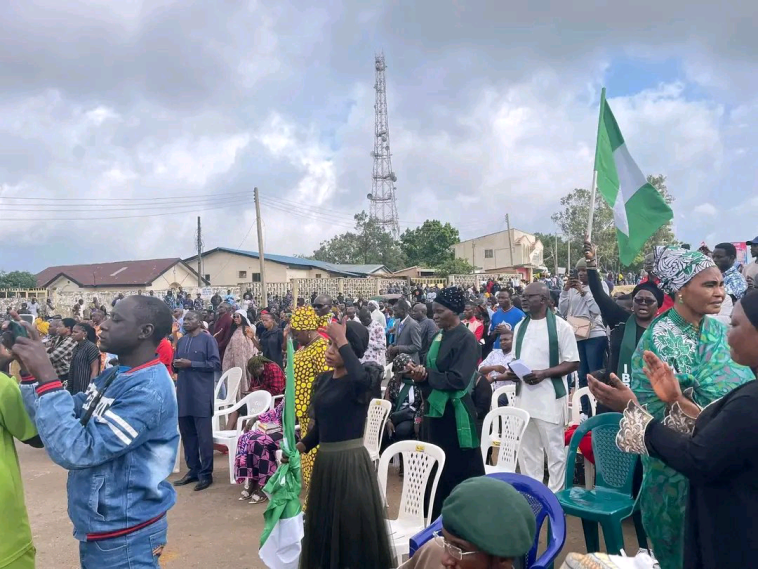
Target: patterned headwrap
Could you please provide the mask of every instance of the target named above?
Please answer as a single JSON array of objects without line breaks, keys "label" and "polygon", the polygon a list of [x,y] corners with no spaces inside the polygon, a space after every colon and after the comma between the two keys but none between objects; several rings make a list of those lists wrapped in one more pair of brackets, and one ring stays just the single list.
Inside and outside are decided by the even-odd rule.
[{"label": "patterned headwrap", "polygon": [[393,372],[397,373],[399,372],[403,372],[408,365],[412,360],[409,354],[403,353],[399,353],[393,361]]},{"label": "patterned headwrap", "polygon": [[681,289],[693,279],[699,273],[716,265],[710,258],[698,251],[693,251],[675,247],[666,247],[660,246],[655,248],[654,257],[654,274],[660,278],[660,285],[664,292],[671,294]]},{"label": "patterned headwrap", "polygon": [[463,292],[457,287],[447,287],[438,293],[434,301],[444,306],[457,314],[462,313],[465,307],[466,298]]},{"label": "patterned headwrap", "polygon": [[319,327],[320,320],[311,306],[304,306],[296,309],[291,318],[290,325],[293,330],[302,331],[316,331]]}]

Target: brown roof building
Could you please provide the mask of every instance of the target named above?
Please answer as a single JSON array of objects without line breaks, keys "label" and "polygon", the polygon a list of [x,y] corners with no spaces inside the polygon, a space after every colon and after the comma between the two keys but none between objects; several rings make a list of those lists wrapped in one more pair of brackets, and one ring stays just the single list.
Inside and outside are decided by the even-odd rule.
[{"label": "brown roof building", "polygon": [[[197,273],[187,264],[179,258],[169,258],[92,264],[48,267],[36,275],[38,287],[52,289],[62,292],[82,290],[112,290],[116,291],[143,290],[165,290],[178,287],[196,287],[198,282]],[[203,286],[207,284],[203,279]]]}]

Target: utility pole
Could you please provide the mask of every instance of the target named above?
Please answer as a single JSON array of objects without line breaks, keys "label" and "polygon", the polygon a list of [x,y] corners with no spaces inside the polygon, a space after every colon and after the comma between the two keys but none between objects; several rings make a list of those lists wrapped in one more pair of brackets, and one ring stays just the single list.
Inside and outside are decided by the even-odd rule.
[{"label": "utility pole", "polygon": [[254,197],[256,212],[256,217],[258,241],[260,270],[262,297],[262,308],[266,308],[268,305],[267,292],[267,283],[265,275],[265,269],[264,248],[262,227],[261,218],[259,194],[258,188],[254,187]]},{"label": "utility pole", "polygon": [[510,268],[514,268],[513,250],[513,246],[510,222],[509,219],[509,215],[506,213],[505,217],[508,235],[509,245],[509,250]]},{"label": "utility pole", "polygon": [[558,272],[558,236],[556,231],[555,237],[554,262],[555,270],[554,274],[557,278]]},{"label": "utility pole", "polygon": [[570,273],[571,269],[571,252],[570,239],[571,238],[567,239],[567,272]]},{"label": "utility pole", "polygon": [[202,244],[201,223],[201,219],[199,215],[197,218],[197,256],[197,283],[200,288],[203,286],[202,267]]}]

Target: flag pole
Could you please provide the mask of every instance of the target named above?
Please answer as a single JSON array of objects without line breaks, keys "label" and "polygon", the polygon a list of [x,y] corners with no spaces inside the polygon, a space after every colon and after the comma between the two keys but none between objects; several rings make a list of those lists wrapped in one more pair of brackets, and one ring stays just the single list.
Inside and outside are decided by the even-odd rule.
[{"label": "flag pole", "polygon": [[595,205],[597,189],[597,154],[598,142],[602,121],[602,117],[605,104],[605,88],[603,87],[601,91],[601,98],[598,123],[598,134],[596,140],[596,146],[595,161],[593,164],[593,174],[590,199],[586,237],[588,241],[592,241],[592,236],[594,216]]}]

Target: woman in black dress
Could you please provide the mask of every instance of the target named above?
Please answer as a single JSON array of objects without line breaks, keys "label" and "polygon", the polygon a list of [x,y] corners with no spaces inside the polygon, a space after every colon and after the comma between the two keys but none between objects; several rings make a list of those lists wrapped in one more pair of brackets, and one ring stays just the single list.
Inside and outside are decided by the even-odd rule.
[{"label": "woman in black dress", "polygon": [[464,293],[456,287],[448,287],[439,292],[433,304],[434,321],[441,330],[433,340],[427,355],[426,365],[409,364],[409,373],[420,387],[425,404],[422,432],[427,441],[444,449],[446,459],[435,497],[432,512],[433,519],[439,516],[443,501],[459,483],[469,478],[485,474],[480,450],[476,424],[477,414],[471,395],[479,358],[479,349],[476,338],[460,320],[459,315],[464,310],[465,300]]},{"label": "woman in black dress", "polygon": [[372,384],[383,371],[378,366],[364,365],[359,361],[367,348],[369,338],[367,329],[361,323],[332,321],[327,328],[330,344],[325,357],[327,365],[334,369],[318,376],[313,385],[310,407],[310,422],[307,434],[297,446],[300,453],[305,453],[319,445],[310,482],[305,519],[305,533],[300,561],[300,568],[345,569],[387,569],[395,567],[382,500],[374,468],[363,442],[364,427],[371,398]]},{"label": "woman in black dress", "polygon": [[265,357],[273,362],[277,363],[283,369],[283,352],[284,346],[283,331],[272,314],[265,312],[261,316],[262,329],[257,331],[257,335],[252,339],[257,349],[262,352]]},{"label": "woman in black dress", "polygon": [[73,350],[68,379],[67,389],[73,395],[86,391],[92,379],[98,376],[100,372],[100,352],[96,345],[97,339],[94,328],[85,323],[78,323],[72,327],[71,337],[77,344]]},{"label": "woman in black dress", "polygon": [[[644,353],[645,373],[659,398],[668,404],[668,416],[662,421],[657,420],[638,404],[632,392],[616,379],[611,387],[591,379],[590,384],[593,393],[610,407],[618,410],[625,409],[617,444],[622,450],[656,457],[687,477],[690,481],[686,514],[684,556],[683,569],[703,569],[715,567],[750,567],[755,565],[755,553],[758,549],[758,405],[758,381],[749,381],[702,409],[683,394],[673,370],[650,351]],[[728,339],[733,360],[752,369],[754,375],[758,369],[758,291],[745,296],[734,308]]]}]

